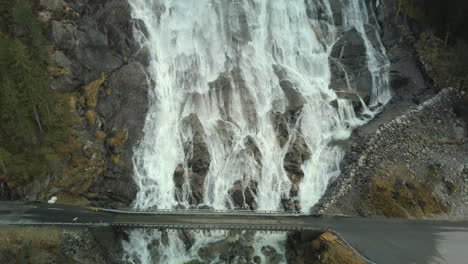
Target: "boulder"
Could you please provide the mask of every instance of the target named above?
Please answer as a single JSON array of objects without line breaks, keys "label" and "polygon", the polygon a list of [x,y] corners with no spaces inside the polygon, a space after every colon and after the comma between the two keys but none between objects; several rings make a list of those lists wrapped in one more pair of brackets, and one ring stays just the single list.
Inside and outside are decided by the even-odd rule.
[{"label": "boulder", "polygon": [[241,181],[237,181],[234,185],[229,191],[229,193],[236,207],[240,208],[244,208],[245,203],[245,199],[244,199],[242,183]]},{"label": "boulder", "polygon": [[175,170],[173,175],[174,181],[176,188],[182,188],[182,187],[185,182],[184,176],[185,172],[185,169],[184,169],[182,164],[178,164]]},{"label": "boulder", "polygon": [[246,147],[250,152],[259,166],[262,166],[262,154],[256,143],[254,138],[250,136],[247,136],[244,140],[244,144]]},{"label": "boulder", "polygon": [[302,95],[298,90],[297,86],[288,78],[287,73],[285,69],[279,65],[273,65],[273,69],[279,80],[279,84],[283,91],[288,102],[288,111],[294,113],[300,110],[306,102],[305,98]]},{"label": "boulder", "polygon": [[304,139],[300,135],[296,135],[294,139],[292,140],[284,159],[283,166],[287,174],[291,181],[292,185],[290,192],[290,196],[297,196],[299,190],[299,186],[302,179],[304,175],[302,168],[303,163],[310,158],[311,153]]},{"label": "boulder", "polygon": [[343,5],[341,0],[330,0],[329,2],[333,17],[335,27],[336,26],[341,26],[343,23]]},{"label": "boulder", "polygon": [[81,81],[82,76],[80,76],[81,72],[79,64],[68,57],[62,52],[56,49],[50,56],[52,68],[56,71],[56,74],[53,74],[54,78],[51,82],[51,87],[55,90],[61,92],[71,92],[75,90],[80,87]]},{"label": "boulder", "polygon": [[66,57],[65,54],[60,51],[56,50],[57,51],[54,51],[50,57],[52,63],[68,71],[71,71],[72,69],[72,63],[69,58]]},{"label": "boulder", "polygon": [[187,160],[187,163],[189,171],[189,181],[192,193],[192,199],[190,203],[195,205],[203,202],[204,187],[204,183],[211,161],[210,154],[205,139],[205,133],[202,125],[197,115],[193,113],[182,120],[182,129],[185,136],[184,149]]},{"label": "boulder", "polygon": [[76,32],[77,44],[74,52],[80,62],[87,70],[88,75],[85,76],[85,81],[97,78],[96,73],[108,73],[118,68],[123,64],[123,60],[116,54],[111,51],[108,44],[107,36],[95,29],[87,26],[81,26]]},{"label": "boulder", "polygon": [[51,11],[59,11],[63,9],[66,5],[66,3],[62,0],[40,0],[40,6],[44,8]]},{"label": "boulder", "polygon": [[279,143],[282,148],[287,142],[289,138],[289,129],[288,122],[285,117],[285,115],[279,112],[273,112],[271,115],[272,120],[275,132]]},{"label": "boulder", "polygon": [[271,246],[265,246],[263,247],[262,247],[261,251],[267,260],[266,263],[273,264],[278,264],[283,263],[283,259],[282,255],[277,252],[276,249]]},{"label": "boulder", "polygon": [[51,22],[50,37],[51,41],[59,48],[63,51],[69,51],[73,49],[76,43],[75,34],[75,27],[71,24],[67,24],[54,20]]},{"label": "boulder", "polygon": [[258,183],[254,181],[250,181],[247,186],[241,181],[236,181],[233,186],[229,191],[229,193],[234,204],[237,209],[246,209],[255,210],[257,206],[256,201],[257,189]]},{"label": "boulder", "polygon": [[221,101],[219,110],[222,115],[222,119],[231,122],[235,124],[235,120],[232,119],[231,106],[234,94],[239,94],[241,102],[243,106],[242,113],[244,117],[253,128],[256,125],[257,115],[255,108],[255,104],[252,99],[253,97],[246,85],[241,69],[236,67],[230,71],[221,73],[217,79],[209,83],[210,90],[209,93],[209,98],[217,98],[217,100]]},{"label": "boulder", "polygon": [[99,95],[98,103],[96,107],[97,112],[101,118],[104,128],[110,131],[120,131],[126,129],[128,130],[128,142],[132,147],[141,135],[148,106],[148,100],[147,95],[149,87],[149,82],[147,77],[145,68],[138,62],[133,62],[121,68],[108,77],[105,87]]},{"label": "boulder", "polygon": [[421,89],[426,87],[426,82],[417,63],[417,59],[414,53],[415,52],[411,50],[411,46],[404,42],[402,42],[393,47],[388,53],[389,57],[391,61],[390,70],[390,85],[393,90],[408,89],[415,89],[413,88]]},{"label": "boulder", "polygon": [[72,79],[68,76],[61,76],[57,78],[56,78],[51,81],[51,88],[56,91],[63,92],[71,92],[75,90],[77,86],[77,83]]},{"label": "boulder", "polygon": [[190,133],[190,142],[185,142],[190,144],[191,148],[191,152],[187,153],[189,158],[188,161],[188,165],[191,170],[196,173],[206,174],[208,171],[210,163],[210,157],[207,144],[206,146],[204,128],[196,114],[192,113],[182,121],[184,129],[186,132]]},{"label": "boulder", "polygon": [[133,20],[131,16],[131,9],[127,0],[113,0],[111,1],[106,1],[105,4],[95,18],[102,31],[106,33],[108,40],[108,44],[109,48],[123,58],[128,58],[134,54],[136,54],[136,49],[139,45],[139,43],[133,40],[134,33],[133,30],[137,21]]},{"label": "boulder", "polygon": [[[363,99],[367,103],[369,102],[372,90],[372,76],[368,69],[367,62],[366,48],[363,38],[357,30],[352,29],[343,33],[339,40],[334,45],[330,56],[331,78],[330,88],[340,92],[354,93]],[[353,100],[353,105],[360,105],[359,100]]]}]

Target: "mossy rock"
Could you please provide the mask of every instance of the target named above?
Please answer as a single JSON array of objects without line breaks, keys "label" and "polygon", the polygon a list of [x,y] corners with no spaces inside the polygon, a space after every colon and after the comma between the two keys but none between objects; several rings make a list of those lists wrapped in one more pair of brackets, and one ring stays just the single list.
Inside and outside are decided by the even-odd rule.
[{"label": "mossy rock", "polygon": [[123,130],[116,133],[114,137],[110,138],[108,141],[108,146],[111,152],[116,155],[120,154],[124,151],[125,145],[127,141],[128,137],[128,132],[127,130]]},{"label": "mossy rock", "polygon": [[98,102],[98,93],[100,88],[104,82],[105,82],[106,78],[105,74],[102,74],[100,79],[98,79],[94,81],[83,87],[87,106],[90,107],[96,107],[96,106]]},{"label": "mossy rock", "polygon": [[86,117],[89,125],[95,125],[97,120],[97,115],[96,111],[92,110],[87,110],[86,113]]},{"label": "mossy rock", "polygon": [[347,246],[347,244],[334,234],[329,232],[325,232],[316,239],[310,243],[310,250],[307,255],[304,263],[311,264],[320,264],[324,263],[333,264],[363,264],[368,263],[352,249]]},{"label": "mossy rock", "polygon": [[99,130],[96,132],[96,136],[97,138],[101,143],[104,142],[107,136],[106,133],[100,130]]},{"label": "mossy rock", "polygon": [[404,165],[389,165],[378,168],[368,187],[368,203],[375,214],[382,215],[389,217],[418,217],[436,215],[446,212],[447,208],[441,204],[433,194],[428,186],[412,178],[409,169]]}]

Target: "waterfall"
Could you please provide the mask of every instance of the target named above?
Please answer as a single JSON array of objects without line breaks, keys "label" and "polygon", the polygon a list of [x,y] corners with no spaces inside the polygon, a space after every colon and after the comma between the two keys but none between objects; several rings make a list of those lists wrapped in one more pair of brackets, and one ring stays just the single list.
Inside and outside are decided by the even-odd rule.
[{"label": "waterfall", "polygon": [[[149,75],[155,85],[149,93],[150,105],[144,129],[144,135],[134,155],[134,177],[139,189],[134,205],[136,209],[159,208],[159,209],[205,207],[220,209],[309,210],[323,194],[329,181],[340,174],[339,165],[344,152],[335,142],[348,138],[352,129],[367,122],[389,99],[387,61],[374,18],[363,0],[129,0],[133,11],[133,17],[142,21],[146,29],[134,31],[142,47],[150,53]],[[235,234],[228,238],[222,233],[212,233],[209,237],[200,232],[183,233],[192,240],[189,246],[175,233],[133,231],[124,246],[128,263],[164,263],[175,264],[197,259],[203,247],[225,239],[235,240],[246,234]],[[361,36],[366,52],[365,59],[372,87],[369,100],[360,97],[352,83],[353,75],[342,65],[346,81],[346,90],[359,98],[359,112],[355,113],[355,104],[330,87],[332,76],[330,60],[333,49],[343,33],[353,29]],[[255,235],[249,239],[255,254],[266,263],[268,249],[284,256],[284,235]],[[276,262],[283,263],[284,257]],[[337,14],[337,4],[341,13]]]}]

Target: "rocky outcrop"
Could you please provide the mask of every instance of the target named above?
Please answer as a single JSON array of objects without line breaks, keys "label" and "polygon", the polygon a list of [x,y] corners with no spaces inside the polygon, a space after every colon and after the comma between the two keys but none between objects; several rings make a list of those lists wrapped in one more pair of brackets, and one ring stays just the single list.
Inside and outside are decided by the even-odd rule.
[{"label": "rocky outcrop", "polygon": [[290,192],[290,196],[294,197],[298,195],[299,187],[300,184],[304,175],[302,168],[303,163],[310,158],[311,153],[304,139],[299,135],[297,135],[293,138],[292,138],[287,152],[285,156],[283,166],[289,177],[292,183],[292,186]]},{"label": "rocky outcrop", "polygon": [[382,126],[373,133],[368,134],[364,138],[354,135],[354,141],[344,158],[342,176],[335,182],[331,184],[326,193],[317,206],[320,212],[368,215],[381,215],[406,217],[438,215],[465,215],[468,211],[467,205],[468,179],[468,145],[463,121],[455,115],[453,107],[461,100],[460,90],[450,88],[443,91],[437,96]]},{"label": "rocky outcrop", "polygon": [[187,180],[191,190],[190,205],[197,205],[202,203],[205,189],[204,184],[206,176],[208,172],[211,160],[209,151],[204,137],[206,137],[203,126],[196,114],[191,114],[182,120],[182,132],[185,138],[184,145],[184,151],[187,158],[187,171],[182,173],[183,168],[182,165],[178,166],[174,174],[175,184],[181,186],[185,179],[183,179],[185,172],[187,175]]},{"label": "rocky outcrop", "polygon": [[235,209],[252,210],[256,210],[258,206],[256,200],[258,183],[254,181],[250,181],[246,186],[240,181],[238,181],[234,183],[234,186],[228,191],[235,206]]},{"label": "rocky outcrop", "polygon": [[301,234],[296,232],[288,235],[287,246],[288,250],[286,253],[288,263],[301,264],[317,264],[321,263],[334,264],[364,264],[369,262],[359,255],[355,251],[347,246],[347,243],[331,232],[318,233],[308,232],[306,231]]},{"label": "rocky outcrop", "polygon": [[351,99],[356,108],[360,105],[359,97],[363,99],[365,103],[369,103],[373,84],[372,77],[367,64],[366,46],[365,45],[364,40],[356,29],[351,29],[351,30],[344,32],[333,47],[330,57],[330,64],[332,77],[331,80],[330,87],[338,92],[336,93],[343,98]]},{"label": "rocky outcrop", "polygon": [[226,238],[209,244],[205,247],[199,249],[198,254],[202,261],[195,260],[187,263],[211,263],[216,259],[224,263],[248,264],[253,263],[261,264],[259,263],[277,264],[284,263],[284,256],[274,248],[270,246],[263,246],[260,250],[262,256],[257,255],[255,249],[252,245],[256,234],[252,232],[239,233],[231,232]]},{"label": "rocky outcrop", "polygon": [[280,86],[288,102],[288,106],[287,110],[292,113],[295,113],[302,109],[303,106],[306,102],[305,98],[302,95],[298,90],[297,85],[295,84],[288,78],[286,70],[279,65],[273,65],[273,69],[278,78]]},{"label": "rocky outcrop", "polygon": [[435,91],[431,77],[427,73],[427,68],[423,62],[420,55],[417,50],[416,41],[420,32],[420,27],[408,20],[400,10],[398,1],[390,0],[381,0],[377,6],[375,1],[368,1],[368,4],[374,14],[379,26],[382,43],[386,51],[389,62],[389,81],[392,94],[392,98],[378,118],[372,121],[370,126],[372,131],[376,130],[379,126],[393,119],[402,114],[411,107],[416,106],[434,96]]},{"label": "rocky outcrop", "polygon": [[[231,113],[232,109],[230,102],[235,98],[241,101],[243,107],[241,112],[245,120],[249,122],[250,126],[254,127],[257,119],[257,115],[251,93],[246,85],[241,69],[235,66],[232,70],[221,73],[217,79],[209,83],[210,90],[207,95],[198,95],[194,96],[195,104],[199,104],[205,102],[209,102],[215,99],[220,106],[219,110],[222,115],[222,119],[236,124],[235,115],[239,113]],[[206,96],[203,101],[198,101],[198,96]]]},{"label": "rocky outcrop", "polygon": [[129,3],[125,0],[99,1],[84,1],[41,0],[40,18],[49,24],[49,40],[54,47],[50,60],[56,72],[52,77],[52,88],[59,92],[75,94],[74,106],[78,115],[88,121],[77,127],[82,141],[90,142],[96,146],[94,156],[103,157],[103,169],[96,171],[90,186],[83,195],[93,203],[100,206],[123,207],[128,206],[135,196],[137,189],[132,179],[133,167],[131,159],[134,146],[140,138],[148,105],[147,98],[149,83],[144,64],[147,63],[145,56],[141,56],[141,48],[134,38],[134,28],[142,29],[141,23],[131,18]]}]

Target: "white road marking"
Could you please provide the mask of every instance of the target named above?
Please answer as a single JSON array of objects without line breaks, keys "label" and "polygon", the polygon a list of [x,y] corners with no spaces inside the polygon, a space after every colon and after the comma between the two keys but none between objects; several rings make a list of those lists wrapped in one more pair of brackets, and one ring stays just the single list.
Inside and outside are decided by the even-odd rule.
[{"label": "white road marking", "polygon": [[62,211],[65,209],[59,208],[47,208],[50,210],[58,210]]}]

